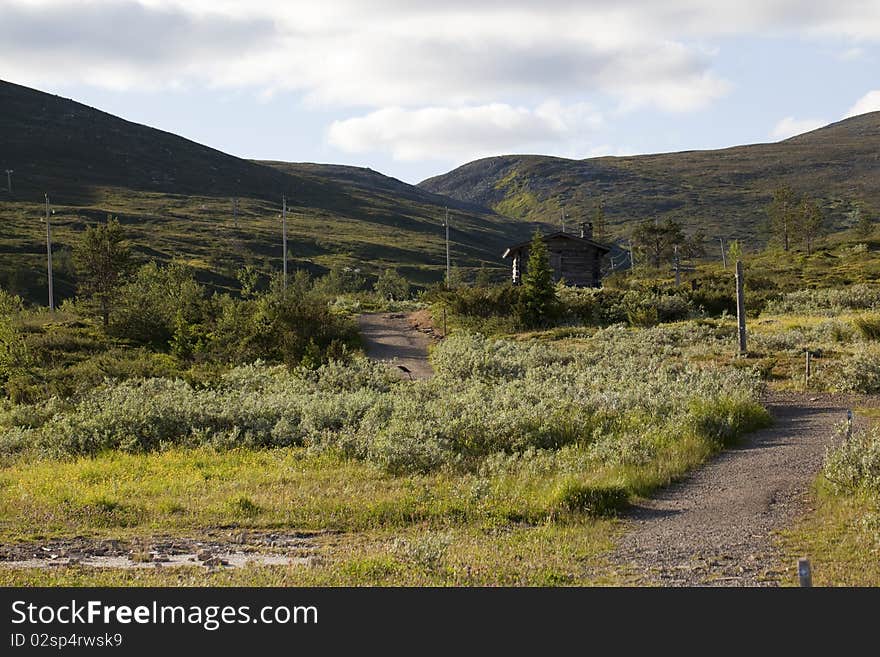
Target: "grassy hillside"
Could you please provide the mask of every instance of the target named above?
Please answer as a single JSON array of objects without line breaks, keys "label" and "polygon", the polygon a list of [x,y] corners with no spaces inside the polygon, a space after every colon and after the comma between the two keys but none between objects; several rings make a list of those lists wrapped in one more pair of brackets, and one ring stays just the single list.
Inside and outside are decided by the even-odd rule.
[{"label": "grassy hillside", "polygon": [[[56,288],[59,298],[71,295],[74,289],[68,249],[88,222],[103,221],[109,212],[121,219],[141,258],[182,259],[197,269],[200,279],[223,288],[234,284],[234,271],[247,262],[267,272],[281,268],[280,209],[282,194],[290,199],[289,243],[292,265],[319,273],[338,261],[373,273],[392,265],[419,283],[439,279],[446,262],[441,221],[446,204],[453,210],[452,261],[464,267],[501,265],[499,255],[507,244],[527,236],[529,227],[514,225],[491,211],[448,199],[367,170],[321,165],[252,162],[237,158],[165,132],[136,124],[69,100],[0,80],[0,144],[0,169],[14,169],[12,194],[7,193],[5,175],[0,183],[0,285],[36,301],[45,295],[45,224],[40,222],[46,191],[54,208],[53,227],[56,252]],[[237,226],[232,213],[232,197],[240,198]]]},{"label": "grassy hillside", "polygon": [[712,151],[698,151],[626,157],[606,157],[577,160],[531,155],[513,155],[482,159],[420,183],[421,188],[489,207],[505,215],[531,220],[559,221],[562,205],[573,221],[588,215],[599,202],[604,202],[611,236],[622,237],[634,221],[657,217],[679,219],[692,228],[703,227],[708,238],[740,238],[754,247],[764,242],[763,228],[766,218],[766,207],[775,188],[787,182],[799,193],[818,198],[832,228],[852,225],[854,204],[861,201],[878,210],[880,203],[880,111],[855,117],[779,143],[751,145]]}]

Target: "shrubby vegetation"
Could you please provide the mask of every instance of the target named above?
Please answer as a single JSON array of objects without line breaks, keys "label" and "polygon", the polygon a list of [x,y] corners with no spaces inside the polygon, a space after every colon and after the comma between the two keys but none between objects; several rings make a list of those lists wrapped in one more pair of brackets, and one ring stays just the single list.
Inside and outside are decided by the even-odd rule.
[{"label": "shrubby vegetation", "polygon": [[777,300],[769,301],[765,313],[771,315],[791,314],[800,315],[813,315],[832,316],[854,311],[875,311],[880,309],[880,286],[865,284],[857,284],[851,286],[829,289],[811,289],[787,293]]},{"label": "shrubby vegetation", "polygon": [[839,445],[827,452],[823,473],[825,477],[838,493],[853,493],[861,491],[871,494],[880,494],[880,426],[875,426],[858,433],[848,440],[842,439]]},{"label": "shrubby vegetation", "polygon": [[[644,491],[669,479],[746,431],[765,425],[769,417],[757,401],[761,386],[755,374],[748,370],[704,368],[667,357],[680,348],[682,334],[659,328],[636,332],[620,328],[598,332],[584,348],[572,349],[546,344],[513,342],[469,334],[453,335],[435,349],[435,379],[413,383],[394,380],[382,366],[359,358],[345,365],[333,361],[315,370],[253,364],[232,369],[214,386],[198,387],[181,380],[154,379],[109,383],[51,416],[35,413],[27,425],[20,421],[29,413],[1,416],[3,452],[31,449],[51,456],[88,455],[111,449],[134,452],[154,451],[182,445],[211,445],[217,448],[301,446],[371,463],[391,474],[421,473],[439,470],[486,472],[506,462],[511,477],[522,467],[543,467],[560,481],[558,508],[601,506],[623,494]],[[613,467],[617,484],[604,479]]]}]

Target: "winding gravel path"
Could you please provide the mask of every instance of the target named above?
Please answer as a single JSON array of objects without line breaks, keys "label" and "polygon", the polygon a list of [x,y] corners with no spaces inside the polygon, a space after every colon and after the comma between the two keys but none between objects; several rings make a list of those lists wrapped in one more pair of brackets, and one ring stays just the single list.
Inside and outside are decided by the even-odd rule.
[{"label": "winding gravel path", "polygon": [[632,583],[671,586],[717,585],[734,586],[776,585],[784,578],[794,578],[792,564],[782,564],[782,557],[774,547],[773,532],[788,526],[808,509],[810,485],[821,466],[825,451],[834,439],[836,425],[845,421],[847,408],[878,405],[877,398],[840,396],[821,394],[774,393],[765,400],[775,420],[774,426],[746,436],[740,446],[723,452],[682,481],[659,491],[653,499],[639,501],[625,517],[627,532],[611,557],[620,569],[632,573]]},{"label": "winding gravel path", "polygon": [[412,325],[410,314],[398,313],[381,313],[377,314],[365,314],[358,317],[358,323],[367,356],[375,360],[388,361],[405,379],[409,376],[395,366],[405,366],[411,373],[413,379],[425,379],[433,377],[433,371],[428,358],[428,347],[432,342],[432,338]]}]

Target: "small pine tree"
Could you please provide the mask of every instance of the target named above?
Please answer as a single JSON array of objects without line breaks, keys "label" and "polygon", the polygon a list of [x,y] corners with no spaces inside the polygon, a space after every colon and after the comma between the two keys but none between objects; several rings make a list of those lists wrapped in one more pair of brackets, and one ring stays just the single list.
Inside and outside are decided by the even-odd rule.
[{"label": "small pine tree", "polygon": [[109,315],[116,299],[116,293],[126,273],[130,270],[132,262],[132,252],[124,237],[123,231],[118,219],[109,217],[105,224],[86,228],[73,253],[73,259],[79,281],[78,290],[89,297],[98,307],[105,328],[109,327]]},{"label": "small pine tree", "polygon": [[486,268],[485,263],[481,263],[480,268],[476,271],[474,283],[476,287],[481,288],[491,287],[492,283],[492,273]]},{"label": "small pine tree", "polygon": [[600,202],[595,208],[592,215],[593,233],[593,237],[598,240],[605,238],[606,228],[606,218],[604,206],[604,202]]},{"label": "small pine tree", "polygon": [[523,290],[520,302],[520,318],[527,326],[537,326],[548,323],[556,314],[558,307],[558,300],[547,248],[542,238],[540,231],[536,231],[529,248],[529,257],[526,271],[523,276]]},{"label": "small pine tree", "polygon": [[742,259],[743,251],[740,242],[736,239],[729,243],[727,254],[727,259],[732,263],[734,263],[738,260]]},{"label": "small pine tree", "polygon": [[873,218],[870,211],[863,207],[856,207],[856,222],[855,226],[857,235],[865,240],[873,234],[875,226]]},{"label": "small pine tree", "polygon": [[378,296],[384,299],[395,301],[399,301],[408,298],[410,290],[410,285],[408,280],[401,275],[394,269],[389,268],[383,271],[379,276],[374,286],[374,290]]},{"label": "small pine tree", "polygon": [[771,232],[780,242],[785,252],[789,251],[792,237],[797,234],[800,215],[799,208],[799,199],[790,186],[784,185],[774,191],[773,198],[768,208],[769,227]]},{"label": "small pine tree", "polygon": [[807,251],[807,255],[811,255],[815,240],[820,237],[824,228],[824,219],[820,207],[814,200],[804,199],[801,204],[800,210],[799,227]]}]

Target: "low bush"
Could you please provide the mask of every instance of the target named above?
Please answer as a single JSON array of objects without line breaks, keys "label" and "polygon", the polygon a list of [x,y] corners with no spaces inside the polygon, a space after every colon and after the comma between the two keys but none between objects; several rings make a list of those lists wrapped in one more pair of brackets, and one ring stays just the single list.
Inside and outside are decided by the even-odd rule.
[{"label": "low bush", "polygon": [[833,316],[852,311],[873,311],[880,310],[880,286],[867,284],[857,284],[830,289],[802,290],[785,294],[780,298],[769,302],[765,310],[765,314],[776,315],[788,314],[803,315],[816,315]]},{"label": "low bush", "polygon": [[257,364],[235,368],[205,388],[178,379],[156,378],[108,382],[28,429],[32,447],[52,456],[87,455],[114,449],[131,452],[159,451],[176,445],[210,444],[216,448],[302,446],[319,451],[327,450],[374,463],[391,474],[425,472],[443,468],[478,470],[490,455],[580,449],[592,463],[646,463],[658,452],[659,443],[640,439],[649,430],[667,442],[685,434],[711,444],[726,444],[767,415],[756,402],[761,386],[753,371],[705,368],[668,358],[687,342],[688,331],[713,335],[714,327],[676,327],[641,330],[602,329],[577,350],[536,342],[523,343],[458,333],[441,342],[434,351],[435,379],[412,383],[394,379],[382,365],[360,358],[348,364],[333,362],[314,369]]},{"label": "low bush", "polygon": [[622,486],[584,484],[575,480],[565,480],[554,493],[554,500],[551,506],[559,512],[567,512],[582,513],[596,517],[614,516],[626,508],[629,502],[629,492]]},{"label": "low bush", "polygon": [[872,393],[880,392],[880,351],[874,346],[862,345],[850,356],[844,357],[819,373],[819,380],[825,383],[832,391],[839,392]]},{"label": "low bush", "polygon": [[836,447],[827,452],[823,472],[824,476],[838,492],[851,493],[861,490],[874,494],[880,493],[880,427],[874,426],[867,430],[856,434],[850,440],[844,440]]},{"label": "low bush", "polygon": [[853,323],[859,334],[865,340],[872,341],[876,341],[880,340],[880,316],[874,315],[864,315],[854,319]]}]

